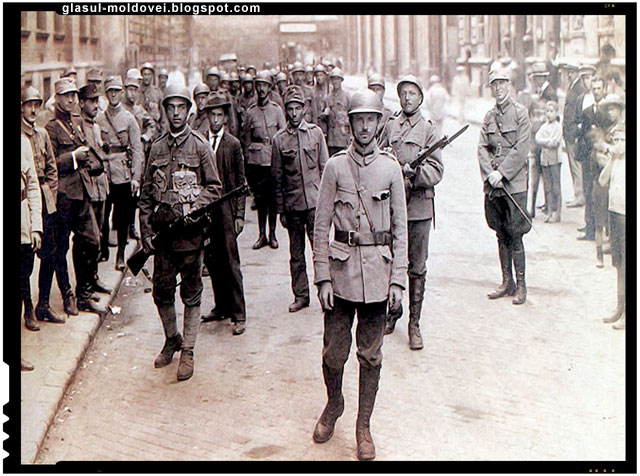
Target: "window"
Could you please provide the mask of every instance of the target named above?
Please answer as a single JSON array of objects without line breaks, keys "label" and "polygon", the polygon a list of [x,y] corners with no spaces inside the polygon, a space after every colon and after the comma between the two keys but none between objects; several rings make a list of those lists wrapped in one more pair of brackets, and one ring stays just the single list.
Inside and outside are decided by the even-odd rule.
[{"label": "window", "polygon": [[89,17],[90,23],[90,36],[93,40],[98,38],[98,32],[97,17],[93,16]]},{"label": "window", "polygon": [[46,31],[47,29],[47,12],[42,11],[38,11],[37,14],[37,29],[42,31]]},{"label": "window", "polygon": [[87,16],[80,16],[79,19],[79,35],[80,39],[86,41],[88,38],[88,33]]},{"label": "window", "polygon": [[66,33],[67,18],[61,15],[54,14],[54,38],[59,41],[64,40]]}]

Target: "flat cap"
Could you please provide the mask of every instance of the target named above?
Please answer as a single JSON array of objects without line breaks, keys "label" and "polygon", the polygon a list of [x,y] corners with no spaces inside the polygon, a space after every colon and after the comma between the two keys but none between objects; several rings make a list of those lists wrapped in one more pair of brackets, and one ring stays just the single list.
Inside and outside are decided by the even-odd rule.
[{"label": "flat cap", "polygon": [[530,73],[529,73],[531,77],[538,76],[549,76],[550,73],[547,71],[546,66],[545,64],[541,62],[537,62],[532,65]]},{"label": "flat cap", "polygon": [[510,81],[510,78],[508,72],[503,68],[495,68],[489,72],[488,79],[490,84],[497,80],[503,80]]},{"label": "flat cap", "polygon": [[107,91],[111,89],[117,89],[122,90],[123,88],[123,82],[121,76],[117,75],[118,76],[110,76],[106,78],[105,83],[105,91]]},{"label": "flat cap", "polygon": [[67,77],[58,79],[55,83],[55,93],[60,95],[65,94],[72,92],[78,92],[78,88],[74,79]]},{"label": "flat cap", "polygon": [[86,77],[87,81],[101,81],[103,80],[102,73],[99,69],[95,68],[91,68],[87,73]]}]

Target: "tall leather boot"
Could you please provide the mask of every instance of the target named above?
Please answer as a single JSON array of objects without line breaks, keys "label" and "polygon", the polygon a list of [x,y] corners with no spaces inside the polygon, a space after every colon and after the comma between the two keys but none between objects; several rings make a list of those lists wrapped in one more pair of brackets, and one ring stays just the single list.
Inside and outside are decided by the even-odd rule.
[{"label": "tall leather boot", "polygon": [[117,231],[118,244],[117,251],[115,269],[120,271],[125,270],[125,251],[128,239],[129,226],[127,224],[126,226],[121,224]]},{"label": "tall leather boot", "polygon": [[257,204],[257,209],[259,232],[259,236],[256,242],[254,243],[252,248],[255,250],[260,249],[270,244],[266,237],[267,209],[261,204]]},{"label": "tall leather boot", "polygon": [[189,379],[193,375],[194,369],[194,349],[198,330],[200,322],[200,306],[185,306],[184,313],[184,328],[183,333],[184,337],[180,359],[177,372],[177,379],[180,381]]},{"label": "tall leather boot", "polygon": [[513,279],[512,270],[512,250],[504,241],[500,240],[498,241],[499,247],[499,253],[502,275],[502,283],[498,288],[487,295],[489,299],[497,299],[506,296],[513,296],[517,290]]},{"label": "tall leather boot", "polygon": [[41,260],[40,270],[38,279],[39,295],[35,313],[37,320],[58,323],[64,323],[65,319],[64,316],[58,314],[50,307],[49,302],[50,294],[54,273],[54,260],[50,257]]},{"label": "tall leather boot", "polygon": [[373,460],[375,457],[375,448],[370,431],[370,420],[373,410],[378,387],[380,372],[380,367],[371,368],[361,364],[359,378],[359,400],[358,413],[356,425],[356,430],[357,452],[359,460]]},{"label": "tall leather boot", "polygon": [[344,367],[337,369],[332,368],[323,363],[322,367],[324,380],[327,390],[328,400],[323,412],[316,424],[313,434],[313,440],[317,443],[323,443],[329,440],[333,435],[337,419],[343,414],[344,408],[344,400],[342,392],[342,380]]},{"label": "tall leather boot", "polygon": [[156,305],[161,319],[165,335],[165,342],[161,351],[154,362],[154,368],[160,368],[165,367],[171,363],[174,353],[181,349],[183,341],[181,336],[177,331],[175,304],[171,304],[169,305]]},{"label": "tall leather boot", "polygon": [[515,305],[520,305],[525,303],[527,293],[525,277],[525,253],[524,248],[522,245],[518,247],[514,247],[513,254],[513,261],[516,273],[516,278],[517,282],[515,296],[512,302]]},{"label": "tall leather boot", "polygon": [[270,231],[269,236],[269,245],[272,249],[276,249],[280,246],[276,238],[277,218],[277,212],[270,208],[268,213],[269,231]]},{"label": "tall leather boot", "polygon": [[419,350],[423,348],[423,342],[419,326],[419,322],[421,317],[421,310],[424,296],[425,282],[425,276],[418,277],[411,277],[409,282],[410,304],[409,308],[410,312],[408,329],[409,341],[409,346],[411,350]]},{"label": "tall leather boot", "polygon": [[24,300],[24,314],[25,324],[26,328],[32,331],[39,331],[40,329],[38,325],[36,320],[35,313],[31,299],[31,298]]},{"label": "tall leather boot", "polygon": [[76,292],[77,306],[79,310],[89,312],[99,312],[92,299],[92,276],[94,263],[93,254],[90,249],[92,245],[81,242],[74,243],[72,252],[74,268],[76,276]]}]

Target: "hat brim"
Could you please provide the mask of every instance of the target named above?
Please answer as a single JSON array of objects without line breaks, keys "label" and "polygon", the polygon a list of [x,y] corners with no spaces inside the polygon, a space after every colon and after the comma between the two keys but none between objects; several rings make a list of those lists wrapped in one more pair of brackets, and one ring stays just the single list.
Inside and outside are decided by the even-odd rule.
[{"label": "hat brim", "polygon": [[61,90],[62,91],[56,91],[56,94],[62,95],[67,94],[71,92],[79,93],[79,91],[77,88],[73,87],[69,87],[69,88]]}]

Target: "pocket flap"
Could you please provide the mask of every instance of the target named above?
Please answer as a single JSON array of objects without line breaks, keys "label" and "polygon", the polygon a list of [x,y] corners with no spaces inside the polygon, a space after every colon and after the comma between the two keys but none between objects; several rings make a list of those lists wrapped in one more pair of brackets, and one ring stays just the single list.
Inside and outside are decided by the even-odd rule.
[{"label": "pocket flap", "polygon": [[383,258],[388,262],[392,262],[393,260],[393,255],[391,251],[390,246],[386,245],[378,248],[380,251]]},{"label": "pocket flap", "polygon": [[196,157],[183,157],[178,159],[179,166],[180,165],[185,165],[186,167],[193,168],[198,168],[200,165],[200,160]]},{"label": "pocket flap", "polygon": [[152,163],[152,166],[157,168],[161,168],[167,166],[169,162],[169,157],[156,157]]},{"label": "pocket flap", "polygon": [[344,243],[336,241],[332,241],[329,245],[329,257],[336,260],[341,261],[346,261],[350,256],[350,249],[348,245]]},{"label": "pocket flap", "polygon": [[337,188],[336,194],[334,202],[341,202],[345,204],[351,205],[354,209],[356,205],[357,197],[355,191],[345,190],[347,189]]}]

